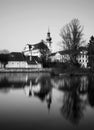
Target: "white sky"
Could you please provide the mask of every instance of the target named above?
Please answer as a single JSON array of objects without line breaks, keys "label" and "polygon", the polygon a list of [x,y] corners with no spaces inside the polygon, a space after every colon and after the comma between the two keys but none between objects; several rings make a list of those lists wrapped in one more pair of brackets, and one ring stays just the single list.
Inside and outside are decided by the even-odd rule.
[{"label": "white sky", "polygon": [[32,44],[37,43],[41,41],[41,39],[44,39],[45,41],[47,30],[48,30],[48,26],[50,27],[51,35],[53,39],[53,46],[54,50],[57,50],[57,44],[61,39],[59,35],[60,34],[60,30],[65,24],[70,22],[73,18],[77,18],[80,20],[80,24],[84,26],[84,38],[88,41],[91,35],[94,35],[94,28],[93,30],[94,24],[94,0],[0,0],[0,50],[3,49],[7,49],[10,51],[22,51],[25,45],[25,44],[29,43]]}]

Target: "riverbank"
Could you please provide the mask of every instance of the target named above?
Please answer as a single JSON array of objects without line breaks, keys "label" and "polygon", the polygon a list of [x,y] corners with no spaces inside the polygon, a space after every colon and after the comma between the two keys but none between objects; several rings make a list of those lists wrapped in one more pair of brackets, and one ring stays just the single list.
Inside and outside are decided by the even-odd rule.
[{"label": "riverbank", "polygon": [[51,75],[56,76],[60,75],[58,76],[66,75],[70,76],[83,75],[89,75],[94,74],[94,70],[89,69],[77,68],[71,68],[65,69],[57,68],[53,68],[51,72]]},{"label": "riverbank", "polygon": [[67,75],[71,76],[76,75],[87,75],[94,74],[94,70],[86,69],[77,68],[75,69],[71,68],[73,69],[65,69],[61,68],[63,69],[59,68],[35,68],[37,69],[29,68],[12,68],[8,69],[7,68],[3,69],[0,69],[0,73],[42,73],[40,72],[44,73],[47,72],[51,74],[51,76],[56,76]]},{"label": "riverbank", "polygon": [[0,73],[29,73],[33,72],[31,73],[36,72],[51,72],[53,70],[50,68],[38,68],[34,69],[30,68],[21,68],[23,69],[19,68],[14,68],[8,69],[4,68],[6,69],[0,69]]}]

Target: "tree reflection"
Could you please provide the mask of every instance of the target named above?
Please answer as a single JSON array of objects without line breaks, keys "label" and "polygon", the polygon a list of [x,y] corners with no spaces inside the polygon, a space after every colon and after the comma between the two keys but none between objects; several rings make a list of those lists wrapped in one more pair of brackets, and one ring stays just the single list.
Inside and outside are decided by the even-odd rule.
[{"label": "tree reflection", "polygon": [[88,93],[88,97],[89,103],[91,106],[92,107],[94,107],[94,75],[90,75],[89,78]]},{"label": "tree reflection", "polygon": [[61,111],[61,114],[68,120],[73,124],[77,125],[83,116],[83,110],[85,109],[85,105],[83,100],[80,98],[80,94],[81,94],[79,90],[83,90],[80,88],[84,88],[83,92],[85,89],[86,91],[85,87],[87,88],[83,82],[82,77],[81,78],[79,77],[71,77],[73,78],[69,77],[71,78],[70,87],[70,91],[65,91],[64,93],[63,104],[60,111]]}]

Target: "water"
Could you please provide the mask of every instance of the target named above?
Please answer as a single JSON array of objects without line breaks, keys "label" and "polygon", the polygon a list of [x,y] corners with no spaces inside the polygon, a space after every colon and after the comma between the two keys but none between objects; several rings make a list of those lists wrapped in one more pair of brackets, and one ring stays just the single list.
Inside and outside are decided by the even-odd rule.
[{"label": "water", "polygon": [[29,130],[27,129],[49,130],[51,129],[56,130],[67,129],[71,130],[78,129],[78,130],[83,129],[94,129],[94,76],[71,76],[51,77],[50,74],[40,73],[32,73],[27,74],[23,73],[24,74],[18,73],[10,73],[6,74],[0,74],[0,130],[5,129],[24,129]]}]

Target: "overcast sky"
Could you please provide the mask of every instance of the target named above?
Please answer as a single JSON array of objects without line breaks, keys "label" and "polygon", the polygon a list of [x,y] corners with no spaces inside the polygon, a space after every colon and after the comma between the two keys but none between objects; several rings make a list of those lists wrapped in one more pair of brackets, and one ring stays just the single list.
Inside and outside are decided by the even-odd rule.
[{"label": "overcast sky", "polygon": [[50,27],[51,35],[53,39],[53,47],[55,51],[58,47],[56,45],[61,39],[59,35],[60,34],[60,30],[65,24],[70,22],[73,18],[77,18],[80,20],[80,24],[84,26],[84,38],[88,41],[91,35],[94,35],[94,0],[0,0],[0,50],[3,49],[7,49],[10,51],[22,51],[25,45],[25,44],[29,43],[32,44],[37,43],[41,41],[41,39],[46,39],[46,34],[48,29],[48,25]]}]

